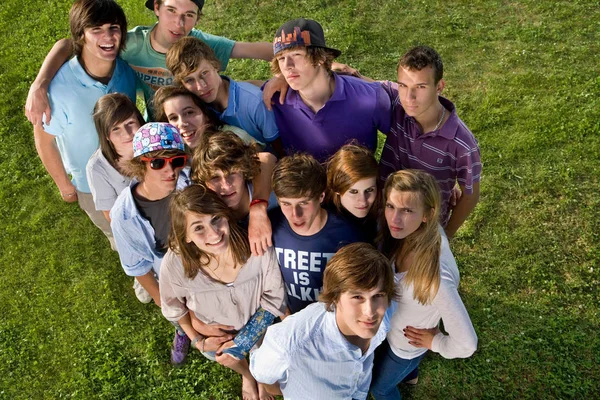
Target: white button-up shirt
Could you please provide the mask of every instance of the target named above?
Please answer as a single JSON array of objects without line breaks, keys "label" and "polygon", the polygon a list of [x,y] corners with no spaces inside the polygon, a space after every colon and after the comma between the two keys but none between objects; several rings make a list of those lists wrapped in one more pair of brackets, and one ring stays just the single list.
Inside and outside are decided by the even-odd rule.
[{"label": "white button-up shirt", "polygon": [[278,383],[285,399],[297,400],[367,399],[370,382],[375,348],[384,340],[389,329],[391,316],[395,308],[395,304],[388,309],[376,334],[371,340],[368,350],[363,354],[360,348],[348,342],[337,327],[335,312],[326,312],[324,303],[319,302],[310,305],[303,310],[268,328],[262,346],[251,354],[250,371],[257,381],[266,384]]}]

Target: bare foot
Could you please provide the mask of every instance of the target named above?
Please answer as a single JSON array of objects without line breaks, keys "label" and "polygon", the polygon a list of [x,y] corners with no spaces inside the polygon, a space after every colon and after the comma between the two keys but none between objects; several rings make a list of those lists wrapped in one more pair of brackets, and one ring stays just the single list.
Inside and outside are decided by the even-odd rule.
[{"label": "bare foot", "polygon": [[258,382],[258,387],[259,399],[262,400],[275,400],[274,396],[271,395],[266,389],[263,384],[259,383]]},{"label": "bare foot", "polygon": [[242,394],[243,400],[259,400],[259,394],[257,390],[256,380],[252,379],[248,379],[242,376]]}]

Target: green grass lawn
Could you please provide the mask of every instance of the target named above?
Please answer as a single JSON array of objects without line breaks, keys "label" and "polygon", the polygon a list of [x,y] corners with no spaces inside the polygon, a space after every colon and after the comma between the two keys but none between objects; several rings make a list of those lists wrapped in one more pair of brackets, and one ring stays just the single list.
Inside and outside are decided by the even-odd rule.
[{"label": "green grass lawn", "polygon": [[[407,398],[598,398],[600,394],[599,238],[600,228],[600,9],[597,1],[495,1],[306,0],[301,2],[221,0],[207,2],[199,27],[208,32],[246,41],[271,40],[279,24],[302,15],[322,22],[329,44],[344,51],[339,60],[358,68],[363,74],[380,79],[394,79],[397,60],[411,45],[427,44],[437,49],[445,62],[446,96],[455,102],[459,114],[478,139],[484,164],[480,204],[452,243],[462,276],[461,293],[479,337],[479,350],[468,360],[447,360],[430,353],[422,364],[418,387],[404,392]],[[57,39],[68,35],[68,10],[72,1],[6,0],[0,6],[0,209],[0,399],[66,398],[170,398],[227,399],[240,397],[240,377],[193,352],[184,368],[172,368],[168,363],[172,329],[156,306],[140,304],[108,243],[76,205],[64,204],[36,154],[32,130],[22,113],[27,91],[46,53]],[[226,73],[238,79],[266,79],[269,75],[267,62],[232,61]],[[122,0],[131,27],[155,20],[140,0]]]}]

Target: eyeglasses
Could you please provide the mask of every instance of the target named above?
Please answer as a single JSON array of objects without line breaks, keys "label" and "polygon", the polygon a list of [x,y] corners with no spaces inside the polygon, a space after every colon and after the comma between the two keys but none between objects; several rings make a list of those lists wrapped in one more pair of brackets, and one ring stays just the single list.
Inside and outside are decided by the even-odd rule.
[{"label": "eyeglasses", "polygon": [[164,168],[167,163],[171,163],[172,169],[180,168],[185,166],[187,159],[187,155],[181,155],[167,158],[153,158],[141,157],[141,160],[145,162],[149,162],[151,169],[156,170],[160,170]]}]

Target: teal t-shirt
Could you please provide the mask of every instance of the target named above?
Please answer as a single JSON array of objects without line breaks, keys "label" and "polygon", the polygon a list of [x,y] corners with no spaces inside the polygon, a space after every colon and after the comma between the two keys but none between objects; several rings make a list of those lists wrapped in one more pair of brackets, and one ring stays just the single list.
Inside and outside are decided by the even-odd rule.
[{"label": "teal t-shirt", "polygon": [[[166,68],[166,54],[160,53],[153,49],[150,43],[150,34],[155,25],[151,26],[138,26],[128,32],[125,52],[121,52],[121,58],[125,60],[137,74],[143,91],[146,104],[151,100],[155,92],[159,87],[173,84],[173,76],[170,71]],[[206,43],[215,53],[217,58],[220,62],[222,70],[225,70],[228,64],[235,41],[226,38],[205,33],[194,28],[189,35],[200,39]]]}]

